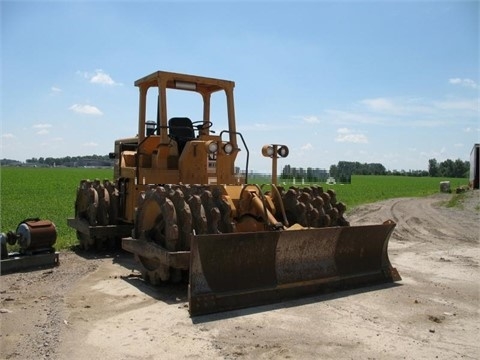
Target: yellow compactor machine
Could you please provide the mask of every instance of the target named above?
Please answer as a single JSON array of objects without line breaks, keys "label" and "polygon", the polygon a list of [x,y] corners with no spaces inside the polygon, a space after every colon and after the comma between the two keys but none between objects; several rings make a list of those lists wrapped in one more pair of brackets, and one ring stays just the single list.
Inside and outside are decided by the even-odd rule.
[{"label": "yellow compactor machine", "polygon": [[[344,218],[345,205],[337,201],[334,190],[325,191],[319,186],[284,189],[276,184],[277,158],[289,155],[287,146],[267,143],[260,152],[272,161],[272,184],[265,186],[249,183],[248,174],[249,151],[243,136],[236,128],[234,105],[234,82],[198,76],[159,71],[135,81],[140,93],[138,136],[115,141],[115,151],[110,156],[115,159],[114,181],[82,180],[78,188],[75,206],[75,217],[67,220],[69,225],[75,229],[81,246],[85,248],[101,247],[120,238],[123,249],[135,255],[145,280],[152,283],[188,281],[189,312],[192,316],[280,301],[321,291],[375,283],[397,281],[400,277],[389,261],[387,247],[396,223],[390,220],[378,225],[351,226]],[[199,120],[181,116],[168,118],[169,107],[182,108],[182,104],[166,101],[179,90],[199,94]],[[218,133],[212,129],[211,112],[211,99],[220,97],[225,114],[214,114],[225,121],[225,128]],[[246,155],[243,170],[234,165],[240,150]],[[147,110],[153,107],[156,120],[147,121]]]}]

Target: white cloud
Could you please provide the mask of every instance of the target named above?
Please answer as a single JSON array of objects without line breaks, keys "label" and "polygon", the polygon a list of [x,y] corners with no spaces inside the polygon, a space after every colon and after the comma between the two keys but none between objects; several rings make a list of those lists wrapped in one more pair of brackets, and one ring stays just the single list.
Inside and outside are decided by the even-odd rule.
[{"label": "white cloud", "polygon": [[475,112],[479,112],[479,103],[478,99],[453,99],[451,100],[437,101],[432,104],[440,109],[445,110],[462,110]]},{"label": "white cloud", "polygon": [[468,133],[475,132],[480,132],[480,128],[476,128],[466,127],[465,129],[464,127],[464,132]]},{"label": "white cloud", "polygon": [[33,128],[38,129],[45,129],[50,128],[53,126],[50,124],[36,124],[32,126]]},{"label": "white cloud", "polygon": [[357,131],[346,128],[340,128],[338,129],[337,130],[337,135],[335,139],[336,142],[340,142],[359,143],[368,143],[368,139],[365,135],[358,132]]},{"label": "white cloud", "polygon": [[327,121],[330,121],[338,123],[354,123],[375,124],[380,124],[386,121],[383,118],[369,114],[367,114],[360,112],[347,111],[331,109],[325,110],[325,112]]},{"label": "white cloud", "polygon": [[299,120],[306,123],[313,124],[319,123],[321,122],[319,117],[315,115],[294,115],[296,116],[291,116],[292,119]]},{"label": "white cloud", "polygon": [[384,98],[376,98],[372,99],[365,99],[360,101],[360,103],[366,106],[369,110],[374,111],[382,112],[389,111],[396,111],[397,107],[394,102],[390,99]]},{"label": "white cloud", "polygon": [[16,137],[14,135],[10,133],[5,133],[7,134],[2,134],[2,136],[1,137],[5,139],[12,139]]},{"label": "white cloud", "polygon": [[98,145],[97,143],[93,142],[90,142],[82,144],[82,146],[87,147],[97,147]]},{"label": "white cloud", "polygon": [[314,149],[315,148],[311,145],[313,144],[308,143],[306,144],[302,146],[301,145],[301,150],[305,151],[309,151]]},{"label": "white cloud", "polygon": [[255,123],[254,126],[255,128],[260,129],[267,129],[267,125],[263,123]]},{"label": "white cloud", "polygon": [[97,107],[89,105],[87,105],[73,104],[69,109],[75,112],[90,115],[103,115],[103,114]]},{"label": "white cloud", "polygon": [[449,78],[449,83],[455,85],[459,85],[465,87],[469,87],[475,89],[479,88],[476,82],[472,80],[467,78],[463,79],[459,78],[451,78],[450,80]]},{"label": "white cloud", "polygon": [[85,77],[88,78],[91,83],[97,84],[114,86],[115,85],[123,85],[120,83],[118,83],[113,80],[110,75],[106,73],[102,70],[101,69],[97,69],[93,74],[87,73],[84,74]]},{"label": "white cloud", "polygon": [[305,121],[307,123],[320,123],[320,119],[316,116],[312,115],[310,116],[304,116],[302,117],[303,121]]},{"label": "white cloud", "polygon": [[422,114],[420,115],[430,114],[434,111],[425,99],[417,98],[401,98],[377,98],[361,100],[359,103],[365,107],[367,111],[374,113],[383,113],[390,116],[401,116],[413,114],[417,115]]},{"label": "white cloud", "polygon": [[49,134],[49,130],[48,129],[52,128],[52,125],[50,124],[36,124],[31,127],[35,129],[40,129],[35,133],[38,135],[45,135]]},{"label": "white cloud", "polygon": [[246,133],[252,131],[257,132],[266,132],[264,131],[273,132],[280,132],[291,131],[292,129],[296,129],[295,125],[290,122],[286,124],[282,124],[282,123],[278,121],[276,122],[266,122],[250,123],[248,124],[237,122],[237,130],[241,132],[245,135]]},{"label": "white cloud", "polygon": [[57,87],[53,86],[52,85],[51,90],[53,93],[58,93],[62,92],[62,89],[61,89]]},{"label": "white cloud", "polygon": [[339,109],[325,109],[322,116],[327,123],[348,124],[373,124],[383,126],[403,126],[427,127],[446,126],[454,124],[458,124],[461,120],[468,122],[478,118],[480,107],[479,98],[458,98],[448,97],[437,100],[431,100],[422,98],[402,97],[394,98],[378,97],[380,98],[365,99],[357,102],[352,108],[347,110]]}]

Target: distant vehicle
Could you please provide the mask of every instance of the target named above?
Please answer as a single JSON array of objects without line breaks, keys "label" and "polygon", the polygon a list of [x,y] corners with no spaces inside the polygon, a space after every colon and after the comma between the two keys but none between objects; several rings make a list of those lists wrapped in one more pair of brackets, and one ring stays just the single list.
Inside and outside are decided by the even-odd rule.
[{"label": "distant vehicle", "polygon": [[336,183],[336,182],[335,178],[331,177],[329,177],[326,182],[326,184],[333,185],[337,184]]},{"label": "distant vehicle", "polygon": [[469,180],[470,184],[473,189],[479,189],[479,180],[480,158],[480,144],[475,144],[472,149],[470,159],[470,173]]}]

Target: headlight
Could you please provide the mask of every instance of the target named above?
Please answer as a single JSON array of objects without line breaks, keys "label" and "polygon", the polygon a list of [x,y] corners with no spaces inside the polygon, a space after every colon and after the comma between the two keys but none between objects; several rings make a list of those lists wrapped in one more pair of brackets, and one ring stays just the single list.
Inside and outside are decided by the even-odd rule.
[{"label": "headlight", "polygon": [[289,152],[289,151],[288,147],[283,145],[283,146],[280,147],[277,151],[279,155],[279,156],[284,158],[288,156]]},{"label": "headlight", "polygon": [[274,154],[274,149],[272,145],[264,145],[262,148],[262,155],[266,157],[272,157]]},{"label": "headlight", "polygon": [[226,143],[223,147],[224,152],[227,154],[231,154],[233,150],[233,145],[230,143]]},{"label": "headlight", "polygon": [[218,148],[218,144],[216,142],[212,141],[208,144],[208,151],[209,153],[213,153],[217,152]]}]

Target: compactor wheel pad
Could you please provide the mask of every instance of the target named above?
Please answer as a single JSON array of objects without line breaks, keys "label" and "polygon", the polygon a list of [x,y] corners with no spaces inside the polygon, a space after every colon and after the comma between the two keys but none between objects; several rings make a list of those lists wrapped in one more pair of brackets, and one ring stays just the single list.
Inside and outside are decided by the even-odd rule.
[{"label": "compactor wheel pad", "polygon": [[[153,192],[146,193],[145,199],[138,210],[136,229],[137,237],[142,240],[155,243],[170,251],[178,250],[179,242],[179,231],[177,217],[177,213],[173,201],[169,199],[165,189],[159,187]],[[136,258],[141,265],[141,270],[143,278],[147,281],[155,285],[159,284],[161,281],[180,282],[182,277],[180,270],[170,268],[162,264],[161,260],[154,257],[147,257],[136,254]]]}]

